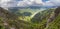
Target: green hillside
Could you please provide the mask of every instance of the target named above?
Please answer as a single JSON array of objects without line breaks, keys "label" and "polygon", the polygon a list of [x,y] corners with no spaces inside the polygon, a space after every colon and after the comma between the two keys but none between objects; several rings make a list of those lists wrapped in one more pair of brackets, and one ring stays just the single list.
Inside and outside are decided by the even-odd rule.
[{"label": "green hillside", "polygon": [[[17,29],[60,29],[60,13],[51,23],[47,24],[50,26],[47,28],[46,28],[47,22],[50,17],[51,13],[52,15],[53,13],[56,9],[50,8],[51,9],[42,10],[44,11],[37,9],[38,10],[26,9],[19,10],[13,13],[2,8],[0,8],[0,29],[11,29],[11,28],[15,29],[13,28]],[[7,24],[9,25],[4,25],[4,23]]]}]

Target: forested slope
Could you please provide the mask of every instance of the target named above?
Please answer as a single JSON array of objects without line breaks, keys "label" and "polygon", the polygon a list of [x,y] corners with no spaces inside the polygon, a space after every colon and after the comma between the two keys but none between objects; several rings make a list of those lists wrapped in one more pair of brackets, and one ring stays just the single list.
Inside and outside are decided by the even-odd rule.
[{"label": "forested slope", "polygon": [[30,23],[25,21],[23,21],[19,19],[18,20],[18,16],[4,9],[0,7],[0,29],[26,29],[31,28]]},{"label": "forested slope", "polygon": [[[15,13],[12,13],[11,11],[6,10],[0,7],[0,29],[60,29],[60,14],[59,13],[60,13],[60,11],[57,11],[57,9],[59,10],[58,8],[60,8],[59,6],[58,8],[55,9],[48,9],[41,12],[39,12],[37,14],[36,13],[34,17],[31,18],[30,15],[32,15],[31,13],[28,17],[26,15],[24,15],[25,13],[23,15],[17,15],[16,11]],[[53,18],[53,20],[52,20],[52,17],[55,17],[55,18]],[[30,12],[25,14],[29,14]],[[23,16],[24,17],[24,19],[21,16]],[[20,19],[22,18],[23,20]],[[51,21],[48,20],[50,19]],[[26,16],[27,18],[25,18]],[[27,20],[26,22],[25,20]],[[47,27],[48,24],[48,27]],[[56,12],[58,12],[56,13]],[[51,17],[51,16],[53,16]],[[24,19],[26,19],[24,20]],[[58,13],[58,14],[57,13]],[[57,15],[56,14],[57,14]],[[55,15],[56,15],[56,16]],[[29,19],[30,19],[30,20]],[[28,21],[29,20],[29,21]]]}]

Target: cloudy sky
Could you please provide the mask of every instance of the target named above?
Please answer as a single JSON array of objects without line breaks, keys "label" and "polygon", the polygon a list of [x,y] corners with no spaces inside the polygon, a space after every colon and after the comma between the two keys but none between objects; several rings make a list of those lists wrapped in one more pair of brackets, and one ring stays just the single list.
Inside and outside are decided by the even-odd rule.
[{"label": "cloudy sky", "polygon": [[36,6],[45,6],[43,7],[52,6],[60,6],[60,0],[0,0],[0,7],[23,7]]}]

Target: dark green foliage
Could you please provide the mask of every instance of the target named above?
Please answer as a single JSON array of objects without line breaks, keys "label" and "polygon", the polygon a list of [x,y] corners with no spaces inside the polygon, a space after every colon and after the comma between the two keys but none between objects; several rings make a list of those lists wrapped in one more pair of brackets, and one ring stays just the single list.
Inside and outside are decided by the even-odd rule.
[{"label": "dark green foliage", "polygon": [[[51,9],[45,10],[36,14],[32,19],[29,19],[32,21],[28,21],[20,20],[18,17],[24,16],[22,17],[29,16],[32,14],[30,12],[26,12],[22,13],[16,12],[16,9],[15,12],[17,13],[13,13],[4,9],[0,8],[0,29],[5,29],[6,28],[4,24],[4,22],[5,20],[8,24],[7,28],[8,27],[10,29],[10,27],[15,27],[15,29],[45,29],[45,28],[47,24],[46,25],[47,21],[48,17],[49,18],[51,13],[54,12],[55,9]],[[46,29],[60,29],[60,15],[58,15],[55,20],[50,23],[48,28]],[[14,11],[14,10],[13,9],[13,11]],[[17,9],[17,11],[18,11],[18,10]],[[4,15],[1,15],[2,14]],[[4,18],[5,18],[5,19],[4,20]]]},{"label": "dark green foliage", "polygon": [[0,29],[2,29],[2,26],[0,26]]},{"label": "dark green foliage", "polygon": [[38,23],[42,21],[41,18],[41,17],[40,13],[38,13],[34,16],[35,17],[30,20],[34,23]]},{"label": "dark green foliage", "polygon": [[33,23],[39,23],[43,21],[41,20],[45,20],[43,19],[48,17],[49,19],[50,14],[55,10],[49,9],[47,10],[45,10],[36,14],[31,20]]},{"label": "dark green foliage", "polygon": [[[31,26],[31,23],[18,19],[18,16],[13,13],[10,12],[2,8],[0,8],[0,24],[3,24],[3,27],[5,27],[5,29],[11,28],[10,27],[13,27],[17,29],[30,29],[30,28],[32,29],[33,27]],[[6,26],[4,25],[4,22],[9,25],[7,25]],[[2,25],[1,28],[2,28]],[[3,14],[2,13],[3,13]],[[2,15],[1,15],[2,14]]]}]

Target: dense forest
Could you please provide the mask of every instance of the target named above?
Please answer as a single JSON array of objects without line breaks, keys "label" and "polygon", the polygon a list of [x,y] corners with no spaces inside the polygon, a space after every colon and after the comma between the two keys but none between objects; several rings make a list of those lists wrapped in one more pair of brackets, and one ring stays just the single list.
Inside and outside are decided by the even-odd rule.
[{"label": "dense forest", "polygon": [[28,8],[24,9],[20,10],[22,9],[13,8],[15,9],[10,9],[10,8],[7,10],[1,7],[0,8],[0,29],[60,29],[60,7],[54,8],[50,8],[42,10],[38,9],[32,9]]}]

